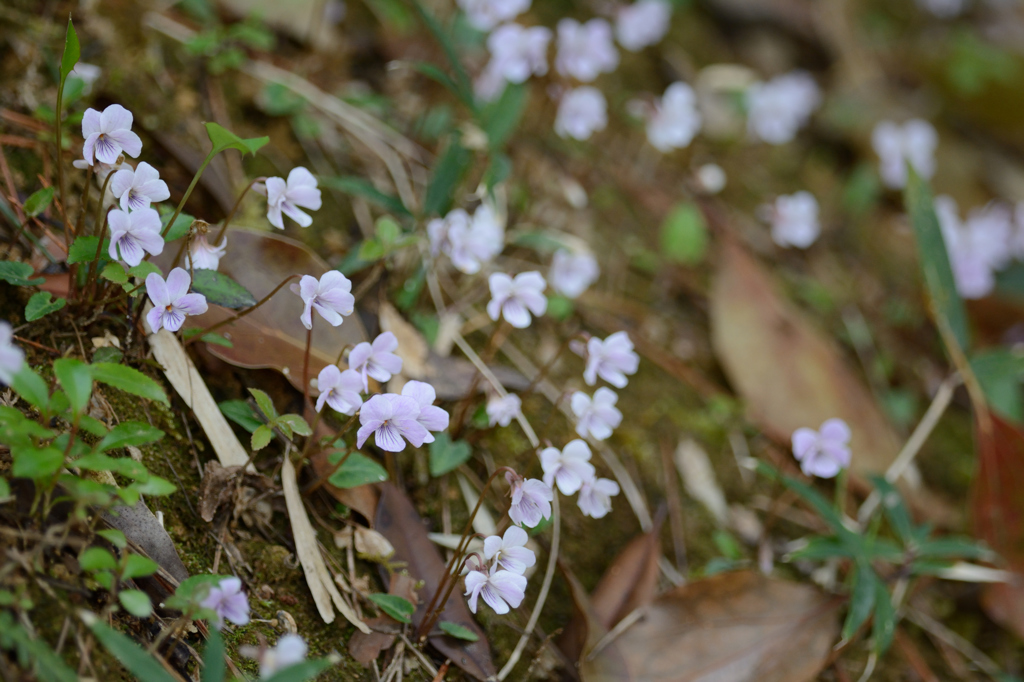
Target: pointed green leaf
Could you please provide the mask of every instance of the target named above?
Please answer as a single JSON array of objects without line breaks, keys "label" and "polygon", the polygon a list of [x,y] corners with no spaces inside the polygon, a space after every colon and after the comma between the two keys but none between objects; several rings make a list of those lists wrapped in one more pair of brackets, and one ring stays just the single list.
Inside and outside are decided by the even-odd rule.
[{"label": "pointed green leaf", "polygon": [[138,679],[148,682],[175,682],[175,678],[168,673],[159,661],[131,639],[108,626],[90,613],[86,622],[98,641],[130,672]]},{"label": "pointed green leaf", "polygon": [[46,382],[25,363],[19,372],[13,376],[12,386],[19,396],[39,410],[45,410],[49,402],[49,390]]},{"label": "pointed green leaf", "polygon": [[853,580],[853,587],[848,614],[843,626],[842,633],[843,640],[847,640],[852,637],[872,613],[877,595],[876,587],[880,584],[871,566],[865,561],[857,561]]},{"label": "pointed green leaf", "polygon": [[177,491],[177,487],[169,481],[158,476],[151,475],[145,482],[132,484],[140,494],[152,496],[165,496],[170,495]]},{"label": "pointed green leaf", "polygon": [[26,321],[34,321],[54,312],[61,310],[66,304],[65,298],[58,298],[54,300],[50,292],[36,292],[29,300],[25,308],[25,317]]},{"label": "pointed green leaf", "polygon": [[236,149],[244,154],[249,153],[254,154],[269,142],[269,137],[243,139],[214,122],[208,122],[204,124],[213,147],[211,154],[216,154],[227,149]]},{"label": "pointed green leaf", "polygon": [[160,440],[164,435],[163,431],[143,422],[128,421],[115,426],[95,447],[96,451],[103,452],[113,449],[129,446],[136,446],[150,443]]},{"label": "pointed green leaf", "polygon": [[[166,233],[165,240],[167,242],[173,241],[186,235],[195,221],[194,217],[184,213],[179,214],[174,223]],[[161,232],[167,229],[167,225],[174,211],[170,211],[161,217]]]},{"label": "pointed green leaf", "polygon": [[262,423],[257,417],[250,405],[245,400],[228,400],[218,404],[220,411],[229,419],[251,433],[255,431]]},{"label": "pointed green leaf", "polygon": [[403,597],[396,595],[379,593],[369,594],[369,599],[388,615],[400,622],[405,623],[411,623],[411,617],[415,609],[412,603]]},{"label": "pointed green leaf", "polygon": [[169,401],[163,389],[152,379],[139,371],[124,365],[109,363],[94,363],[91,367],[93,378],[97,381],[137,396],[161,402],[169,406]]},{"label": "pointed green leaf", "polygon": [[111,570],[117,567],[116,558],[106,549],[98,547],[90,547],[83,551],[79,557],[79,564],[83,570],[91,572],[99,570]]},{"label": "pointed green leaf", "polygon": [[13,460],[12,473],[15,478],[26,478],[37,480],[49,477],[58,472],[64,463],[64,454],[62,450],[53,446],[49,446],[41,448],[29,447],[17,447],[11,443],[11,453]]},{"label": "pointed green leaf", "polygon": [[296,434],[304,436],[308,436],[312,434],[312,430],[304,418],[297,414],[283,414],[278,420],[278,426],[286,425]]},{"label": "pointed green leaf", "polygon": [[872,632],[873,648],[875,653],[880,656],[888,649],[894,637],[897,617],[896,612],[892,605],[891,597],[883,582],[876,581],[875,588],[876,594],[875,598],[874,617]]},{"label": "pointed green leaf", "polygon": [[120,549],[127,547],[127,539],[122,531],[115,529],[105,529],[97,531],[97,535],[104,538],[116,547]]},{"label": "pointed green leaf", "polygon": [[107,262],[100,274],[100,277],[116,284],[127,284],[129,280],[129,275],[118,262]]},{"label": "pointed green leaf", "polygon": [[151,262],[147,261],[142,261],[139,265],[132,267],[128,270],[128,275],[144,280],[150,274],[157,274],[162,276],[163,272],[158,266]]},{"label": "pointed green leaf", "polygon": [[224,640],[219,630],[210,627],[206,646],[203,655],[203,666],[200,682],[224,682],[226,669]]},{"label": "pointed green leaf", "polygon": [[450,636],[454,637],[461,640],[472,642],[478,641],[479,636],[470,629],[456,623],[448,621],[440,621],[439,626],[442,631]]},{"label": "pointed green leaf", "polygon": [[424,215],[428,216],[445,214],[452,203],[454,193],[469,165],[472,158],[471,153],[460,144],[457,139],[452,139],[434,167],[433,174],[427,188],[423,209]]},{"label": "pointed green leaf", "polygon": [[77,413],[82,412],[88,404],[92,391],[93,378],[88,365],[80,360],[69,358],[62,358],[55,361],[53,365],[54,373],[68,398],[73,411]]},{"label": "pointed green leaf", "polygon": [[118,593],[118,599],[124,609],[130,614],[139,618],[148,618],[153,613],[153,605],[146,593],[135,589],[127,589]]},{"label": "pointed green leaf", "polygon": [[252,433],[251,440],[251,448],[254,452],[260,450],[266,447],[270,442],[273,436],[273,431],[268,425],[261,425]]},{"label": "pointed green leaf", "polygon": [[491,150],[498,150],[502,148],[517,126],[526,107],[529,97],[529,87],[527,83],[512,84],[508,83],[499,98],[485,109],[482,115],[482,127],[488,138],[488,144]]},{"label": "pointed green leaf", "polygon": [[259,408],[266,418],[272,421],[277,419],[278,413],[269,395],[263,391],[258,389],[250,388],[249,391],[255,400]]},{"label": "pointed green leaf", "polygon": [[70,16],[67,27],[63,55],[62,54],[60,73],[60,83],[61,87],[80,59],[80,44],[77,34]]},{"label": "pointed green leaf", "polygon": [[[357,452],[352,452],[339,470],[331,475],[329,482],[337,488],[351,488],[370,483],[377,483],[387,480],[388,476],[386,470],[374,461]],[[332,464],[339,462],[343,456],[342,452],[331,453],[330,459]]]},{"label": "pointed green leaf", "polygon": [[27,263],[12,261],[0,261],[0,279],[16,286],[35,286],[43,283],[46,280],[42,278],[30,279],[34,271],[31,265]]},{"label": "pointed green leaf", "polygon": [[244,287],[223,273],[214,270],[198,269],[193,272],[192,290],[205,296],[209,304],[214,304],[233,309],[240,309],[254,306],[257,302],[253,295]]},{"label": "pointed green leaf", "polygon": [[29,196],[24,205],[24,209],[26,214],[31,217],[36,217],[48,208],[52,201],[54,196],[55,188],[51,186],[39,190]]},{"label": "pointed green leaf", "polygon": [[159,564],[147,557],[136,554],[129,554],[126,558],[125,568],[122,574],[122,579],[128,579],[147,576],[156,573],[159,568]]}]

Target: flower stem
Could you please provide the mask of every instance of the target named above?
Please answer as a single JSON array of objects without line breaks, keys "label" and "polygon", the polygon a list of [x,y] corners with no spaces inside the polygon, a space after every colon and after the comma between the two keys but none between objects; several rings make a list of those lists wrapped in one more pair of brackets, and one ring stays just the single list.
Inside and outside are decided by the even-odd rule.
[{"label": "flower stem", "polygon": [[205,329],[183,342],[185,346],[206,335],[226,325],[234,322],[254,311],[268,301],[286,284],[293,279],[300,277],[300,275],[291,275],[283,280],[278,286],[253,306],[244,310],[230,318],[221,321]]},{"label": "flower stem", "polygon": [[[461,432],[463,423],[471,402],[476,393],[482,375],[478,371],[473,377],[468,389],[452,412],[450,432],[451,437],[454,441]],[[498,348],[507,334],[508,324],[502,317],[493,330],[484,351],[481,356],[481,360],[485,364],[491,361]]]},{"label": "flower stem", "polygon": [[64,80],[62,80],[58,89],[54,123],[56,154],[56,162],[58,178],[58,186],[64,233],[67,246],[70,247],[71,241],[71,235],[68,223],[64,173],[63,168],[63,153],[61,127],[62,119],[63,89]]},{"label": "flower stem", "polygon": [[304,402],[303,403],[303,409],[308,405],[310,388],[309,387],[309,359],[311,351],[313,327],[315,319],[311,314],[310,319],[310,327],[307,331],[307,337],[304,357],[302,381]]},{"label": "flower stem", "polygon": [[218,244],[223,238],[230,223],[240,206],[243,199],[249,190],[258,182],[265,182],[267,178],[262,176],[255,179],[244,188],[240,194],[234,205],[224,220],[221,228],[213,242],[214,245]]},{"label": "flower stem", "polygon": [[215,155],[216,150],[211,150],[197,171],[183,196],[180,201],[167,225],[161,233],[161,237],[165,237],[182,211],[184,206],[194,189],[204,171]]}]

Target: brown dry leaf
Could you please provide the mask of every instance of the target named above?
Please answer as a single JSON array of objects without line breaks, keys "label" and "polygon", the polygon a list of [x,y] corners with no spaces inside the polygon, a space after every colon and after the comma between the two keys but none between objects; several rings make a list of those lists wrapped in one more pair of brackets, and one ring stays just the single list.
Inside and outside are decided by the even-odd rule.
[{"label": "brown dry leaf", "polygon": [[[666,682],[801,682],[814,680],[826,662],[840,627],[836,615],[842,600],[826,596],[813,587],[767,577],[753,570],[722,574],[682,586],[663,595],[647,608],[645,616],[613,640],[614,649],[608,646],[581,660],[580,673],[585,682],[653,681]],[[626,670],[622,671],[618,657],[625,661]]]},{"label": "brown dry leaf", "polygon": [[[573,604],[573,617],[558,641],[558,646],[573,666],[577,666],[583,653],[592,651],[607,635],[607,630],[598,620],[586,591],[575,575],[563,562],[559,560],[559,566],[569,586]],[[610,676],[613,671],[617,672],[622,679],[626,679],[626,664],[613,640],[602,650],[602,663]],[[578,673],[575,667],[572,671],[578,678]]]},{"label": "brown dry leaf", "polygon": [[[401,632],[402,625],[385,613],[379,616],[368,620],[367,623],[373,632],[368,634],[360,632],[354,633],[349,642],[349,653],[366,668],[378,657],[381,652],[393,645],[397,633]],[[407,574],[396,573],[392,574],[388,593],[399,596],[414,604],[418,604],[418,598],[415,589],[416,581]]]},{"label": "brown dry leaf", "polygon": [[233,487],[232,482],[240,467],[236,466],[228,467],[222,467],[216,460],[211,460],[205,463],[203,479],[199,490],[198,509],[201,518],[207,522],[212,522],[218,508],[233,498]]},{"label": "brown dry leaf", "polygon": [[177,551],[175,544],[163,526],[144,501],[140,500],[133,506],[117,506],[108,512],[103,512],[103,520],[112,527],[122,531],[127,539],[141,547],[147,555],[155,561],[171,576],[179,582],[188,578],[189,574]]},{"label": "brown dry leaf", "polygon": [[[218,330],[234,344],[232,348],[207,343],[208,352],[234,365],[249,368],[272,368],[282,372],[300,392],[307,331],[300,321],[303,301],[286,286],[263,306],[240,320]],[[230,257],[222,260],[218,270],[240,283],[259,301],[290,275],[310,275],[318,278],[330,269],[325,262],[301,243],[278,235],[239,228],[230,228],[227,234]],[[366,332],[357,315],[348,316],[340,327],[333,327],[315,314],[309,372],[313,379],[325,365],[334,363],[345,346],[366,340]],[[238,312],[212,305],[206,314],[187,318],[190,328],[205,328],[233,316]],[[155,262],[168,268],[176,250],[168,249],[168,253]]]},{"label": "brown dry leaf", "polygon": [[[437,589],[446,567],[435,545],[430,541],[423,521],[406,495],[393,485],[384,482],[378,486],[381,494],[374,526],[396,548],[391,562],[405,562],[411,577],[424,583],[420,591],[422,598],[412,617],[413,624],[418,626],[425,614],[426,604]],[[440,619],[458,624],[470,630],[480,638],[475,642],[465,642],[443,635],[434,635],[429,638],[429,643],[465,672],[479,680],[485,680],[496,674],[487,637],[471,615],[459,590],[455,590],[446,604]]]}]

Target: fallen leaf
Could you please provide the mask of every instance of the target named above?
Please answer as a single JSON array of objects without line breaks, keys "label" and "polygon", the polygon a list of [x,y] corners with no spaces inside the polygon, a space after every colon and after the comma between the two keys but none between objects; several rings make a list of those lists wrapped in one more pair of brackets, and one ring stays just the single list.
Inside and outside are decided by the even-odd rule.
[{"label": "fallen leaf", "polygon": [[200,488],[198,502],[198,512],[205,522],[212,522],[218,508],[233,498],[233,489],[232,482],[240,467],[222,467],[215,459],[205,462],[204,474]]},{"label": "fallen leaf", "polygon": [[[593,650],[607,635],[607,629],[601,623],[595,613],[588,594],[573,572],[560,560],[559,566],[569,586],[573,604],[573,616],[558,642],[559,648],[573,667],[574,676],[578,677],[578,666],[582,655]],[[613,640],[603,649],[602,662],[610,679],[617,673],[620,679],[627,679],[626,664]]]},{"label": "fallen leaf", "polygon": [[[383,612],[381,615],[366,621],[371,629],[371,633],[356,632],[350,639],[348,645],[350,654],[365,667],[369,667],[370,663],[378,657],[382,651],[391,647],[395,640],[397,633],[401,631],[403,625]],[[414,580],[406,574],[394,573],[391,577],[390,585],[388,594],[399,596],[414,604],[418,603]]]},{"label": "fallen leaf", "polygon": [[121,531],[128,540],[140,546],[150,558],[157,562],[164,570],[179,582],[189,578],[188,571],[178,554],[174,543],[163,526],[144,502],[140,500],[133,506],[118,506],[103,514],[103,519],[112,527]]},{"label": "fallen leaf", "polygon": [[580,670],[584,682],[626,681],[707,682],[720,680],[732,682],[801,682],[813,680],[825,665],[839,631],[837,612],[843,600],[827,596],[810,586],[767,577],[754,570],[722,574],[684,585],[662,595],[646,609],[644,616],[613,640],[614,647],[599,648],[581,661]]},{"label": "fallen leaf", "polygon": [[[412,617],[414,626],[418,625],[425,615],[426,605],[437,589],[446,567],[439,552],[429,538],[423,521],[406,495],[392,484],[383,483],[378,485],[380,496],[374,527],[396,548],[391,562],[405,562],[412,577],[424,582],[420,592],[422,597]],[[479,639],[475,642],[462,641],[446,635],[433,635],[429,637],[429,643],[464,671],[478,680],[485,680],[496,674],[486,635],[473,618],[459,590],[455,590],[447,602],[439,620],[453,622],[472,631]]]},{"label": "fallen leaf", "polygon": [[706,451],[693,439],[687,438],[680,442],[673,457],[678,472],[682,478],[686,490],[690,497],[702,503],[720,525],[724,525],[728,517],[728,505],[724,494],[718,482]]}]

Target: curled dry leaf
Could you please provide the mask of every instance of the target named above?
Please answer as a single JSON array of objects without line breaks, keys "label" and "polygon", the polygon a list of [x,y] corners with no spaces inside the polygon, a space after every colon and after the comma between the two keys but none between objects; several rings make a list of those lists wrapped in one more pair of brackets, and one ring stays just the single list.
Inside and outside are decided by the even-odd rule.
[{"label": "curled dry leaf", "polygon": [[839,629],[837,614],[843,600],[829,597],[810,586],[770,578],[752,570],[723,574],[684,585],[658,597],[646,610],[641,618],[610,642],[598,642],[598,649],[585,653],[579,667],[583,682],[617,682],[658,680],[662,682],[705,682],[709,680],[728,680],[732,682],[803,682],[815,679],[827,660]]},{"label": "curled dry leaf", "polygon": [[231,483],[234,477],[241,468],[236,466],[224,467],[214,460],[209,460],[204,467],[204,474],[199,493],[198,504],[198,512],[205,522],[212,522],[218,508],[233,498],[233,487]]},{"label": "curled dry leaf", "polygon": [[373,530],[359,526],[357,527],[347,527],[335,534],[335,542],[337,547],[342,548],[353,547],[359,557],[365,559],[379,563],[385,563],[394,552],[394,548],[384,536]]},{"label": "curled dry leaf", "polygon": [[[371,633],[355,632],[348,642],[349,652],[360,664],[366,667],[379,656],[380,652],[391,647],[395,640],[396,636],[401,630],[401,624],[383,612],[380,616],[368,620],[367,623],[371,629]],[[389,594],[399,596],[414,604],[418,604],[418,599],[415,589],[415,581],[407,574],[396,573],[391,575]]]}]

